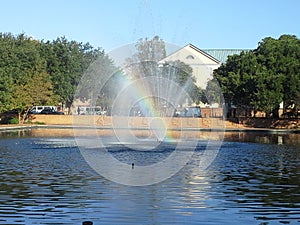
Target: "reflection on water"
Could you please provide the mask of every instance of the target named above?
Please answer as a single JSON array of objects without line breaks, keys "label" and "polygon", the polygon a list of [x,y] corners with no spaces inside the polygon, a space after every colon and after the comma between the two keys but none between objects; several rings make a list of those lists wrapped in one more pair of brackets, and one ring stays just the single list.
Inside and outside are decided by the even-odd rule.
[{"label": "reflection on water", "polygon": [[300,135],[300,131],[296,132],[297,131],[291,132],[286,132],[280,131],[282,132],[270,131],[265,132],[255,131],[249,131],[245,132],[226,132],[225,135],[225,140],[233,141],[246,142],[252,142],[268,144],[279,144],[291,145],[300,146],[300,138],[299,140]]},{"label": "reflection on water", "polygon": [[[140,187],[124,186],[108,181],[93,171],[82,158],[74,140],[71,130],[36,129],[23,131],[0,133],[0,224],[80,224],[85,220],[90,220],[97,224],[217,224],[296,224],[300,222],[300,148],[299,140],[300,134],[239,133],[239,132],[226,133],[224,142],[214,163],[205,171],[199,171],[197,167],[201,155],[203,140],[199,145],[192,160],[177,174],[164,182],[153,185]],[[117,157],[122,157],[125,162],[128,157],[138,157],[148,162],[152,160],[153,152],[143,152],[144,156],[139,152],[124,149],[124,152],[116,151],[110,151]],[[164,152],[160,151],[161,157],[165,157]]]},{"label": "reflection on water", "polygon": [[[277,144],[296,145],[300,145],[300,130],[296,131],[268,130],[252,130],[242,131],[226,132],[222,132],[215,131],[213,132],[204,130],[199,132],[191,131],[185,131],[183,135],[201,140],[224,140],[232,141],[245,142],[252,142],[268,144]],[[0,131],[0,137],[48,137],[73,137],[74,135],[78,136],[78,134],[85,136],[86,135],[93,135],[108,136],[115,135],[114,130],[110,129],[101,129],[97,130],[93,129],[79,129],[79,131],[74,132],[74,130],[69,128],[62,129],[52,128],[36,128],[34,129],[21,129],[13,131],[5,132],[7,131]],[[149,131],[145,130],[130,130],[137,137],[149,137]],[[175,138],[180,138],[182,134],[181,131],[172,130],[174,131],[168,131],[168,136]],[[122,134],[119,131],[118,134]],[[125,132],[126,135],[129,132]]]}]

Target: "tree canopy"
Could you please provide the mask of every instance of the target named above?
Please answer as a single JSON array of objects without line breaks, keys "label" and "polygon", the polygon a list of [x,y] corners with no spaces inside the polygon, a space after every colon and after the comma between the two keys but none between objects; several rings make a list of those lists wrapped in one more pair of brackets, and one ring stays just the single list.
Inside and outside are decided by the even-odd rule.
[{"label": "tree canopy", "polygon": [[283,35],[277,39],[269,37],[265,38],[261,41],[256,49],[244,52],[239,55],[229,56],[227,61],[213,72],[220,85],[226,102],[242,108],[251,108],[265,112],[267,116],[278,117],[279,103],[284,102],[285,108],[292,107],[295,111],[300,105],[299,99],[300,93],[300,41],[296,36],[290,35]]},{"label": "tree canopy", "polygon": [[103,50],[99,49],[95,49],[88,43],[85,44],[74,41],[68,41],[65,37],[61,37],[51,42],[50,41],[42,43],[43,55],[47,63],[47,71],[50,76],[54,89],[54,93],[60,97],[60,101],[64,103],[66,107],[70,107],[73,101],[74,94],[82,76],[92,62],[99,58],[103,58],[105,54]]},{"label": "tree canopy", "polygon": [[[0,113],[12,110],[17,110],[19,116],[33,105],[60,104],[64,107],[70,107],[73,102],[77,86],[81,83],[80,98],[84,99],[97,98],[97,103],[107,108],[111,105],[113,100],[120,89],[119,80],[125,78],[126,72],[116,67],[102,49],[93,47],[88,43],[84,43],[68,40],[64,36],[52,41],[36,40],[24,34],[14,35],[10,33],[0,33]],[[217,80],[220,84],[225,100],[230,105],[257,110],[265,112],[267,116],[278,116],[279,103],[284,102],[284,109],[290,109],[297,112],[300,107],[300,41],[295,35],[283,35],[276,39],[268,37],[260,41],[256,49],[242,52],[241,54],[229,56],[227,61],[214,71],[215,79],[209,82],[205,92],[207,96],[203,97],[203,91],[196,86],[192,68],[180,61],[157,63],[166,56],[165,42],[157,36],[152,39],[141,39],[135,44],[136,52],[132,57],[127,59],[128,68],[131,78],[140,78],[150,76],[159,76],[174,82],[188,93],[193,102],[205,101],[205,97],[217,102],[220,97],[213,94]],[[99,85],[103,88],[97,93],[91,93],[91,90],[96,90]],[[86,82],[80,81],[85,74]],[[105,81],[105,73],[110,79]],[[158,106],[160,102],[155,100]],[[180,103],[185,102],[182,98]]]},{"label": "tree canopy", "polygon": [[39,48],[40,42],[31,39],[23,34],[21,34],[15,37],[10,34],[0,34],[0,77],[1,75],[0,85],[1,89],[0,94],[1,105],[0,106],[0,112],[11,110],[17,110],[19,114],[34,104],[45,104],[56,100],[56,98],[49,77],[46,72],[46,61],[41,56]]},{"label": "tree canopy", "polygon": [[0,33],[0,103],[0,113],[5,111],[16,110],[20,114],[34,105],[61,104],[66,107],[70,107],[73,101],[74,93],[84,71],[88,68],[89,64],[99,57],[104,57],[104,51],[99,49],[95,49],[88,43],[85,44],[74,41],[68,41],[64,36],[53,41],[39,41],[25,35],[21,34],[15,36],[9,33]]},{"label": "tree canopy", "polygon": [[[167,79],[175,83],[185,91],[188,95],[191,101],[190,104],[194,102],[199,102],[202,96],[202,92],[199,87],[197,87],[195,78],[193,76],[193,71],[192,67],[178,60],[166,62],[162,64],[159,64],[159,61],[166,57],[166,48],[165,43],[162,39],[155,35],[152,39],[145,38],[138,41],[135,46],[137,51],[132,57],[127,59],[127,62],[130,68],[130,75],[135,78],[148,77],[146,76],[161,77]],[[185,101],[185,99],[182,99],[178,102],[181,106]]]}]

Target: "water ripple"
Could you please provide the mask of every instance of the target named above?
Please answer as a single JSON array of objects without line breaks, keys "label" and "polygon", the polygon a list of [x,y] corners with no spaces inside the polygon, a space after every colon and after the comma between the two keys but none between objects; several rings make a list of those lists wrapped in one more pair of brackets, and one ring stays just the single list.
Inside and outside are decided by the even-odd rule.
[{"label": "water ripple", "polygon": [[[72,138],[53,138],[20,138],[0,139],[0,224],[80,224],[85,220],[92,220],[96,224],[206,224],[262,224],[295,224],[300,222],[300,153],[299,148],[292,146],[252,143],[224,142],[214,163],[206,171],[200,171],[197,166],[200,160],[203,149],[202,142],[194,154],[193,159],[177,174],[171,178],[158,184],[140,187],[123,186],[106,180],[91,169],[83,159]],[[170,152],[169,146],[165,150],[161,149],[157,154],[128,150],[112,149],[112,154],[124,161],[136,157],[142,163],[146,164],[167,156]]]}]

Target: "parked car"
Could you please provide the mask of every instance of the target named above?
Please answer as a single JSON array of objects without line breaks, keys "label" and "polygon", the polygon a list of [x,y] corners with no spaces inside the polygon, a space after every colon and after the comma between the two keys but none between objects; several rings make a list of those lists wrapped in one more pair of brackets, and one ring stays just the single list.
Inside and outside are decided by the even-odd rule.
[{"label": "parked car", "polygon": [[55,106],[33,106],[29,112],[31,114],[37,114],[41,113],[42,110],[47,109],[51,109],[55,111],[57,111],[57,107]]},{"label": "parked car", "polygon": [[191,117],[198,118],[202,116],[201,114],[201,110],[200,107],[196,106],[197,107],[188,107],[180,110],[176,110],[174,114],[175,117]]},{"label": "parked car", "polygon": [[84,106],[78,106],[77,111],[78,115],[105,115],[106,113],[106,111],[101,110],[101,107],[97,106],[96,107]]},{"label": "parked car", "polygon": [[40,113],[41,114],[47,114],[60,115],[64,115],[64,112],[57,111],[51,108],[45,108],[47,109],[43,109]]}]

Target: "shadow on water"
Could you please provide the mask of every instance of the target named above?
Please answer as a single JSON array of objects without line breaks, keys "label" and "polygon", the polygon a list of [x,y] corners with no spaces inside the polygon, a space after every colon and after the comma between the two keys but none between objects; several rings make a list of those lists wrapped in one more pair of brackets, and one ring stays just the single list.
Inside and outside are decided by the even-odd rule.
[{"label": "shadow on water", "polygon": [[[73,137],[72,129],[33,129],[8,132],[0,132],[0,224],[80,224],[86,220],[90,220],[97,224],[212,224],[216,225],[223,224],[255,224],[259,225],[276,224],[296,224],[300,222],[300,134],[286,133],[240,132],[227,132],[223,143],[216,159],[206,171],[200,171],[197,165],[201,159],[201,155],[206,143],[205,138],[206,134],[199,134],[199,143],[193,157],[183,169],[176,175],[160,183],[152,185],[139,187],[124,186],[108,181],[91,169],[82,157]],[[128,149],[123,150],[111,148],[110,152],[121,160],[130,162],[131,158],[137,158],[147,164],[168,156],[170,149],[162,150],[156,155],[152,152],[135,151]]]}]

